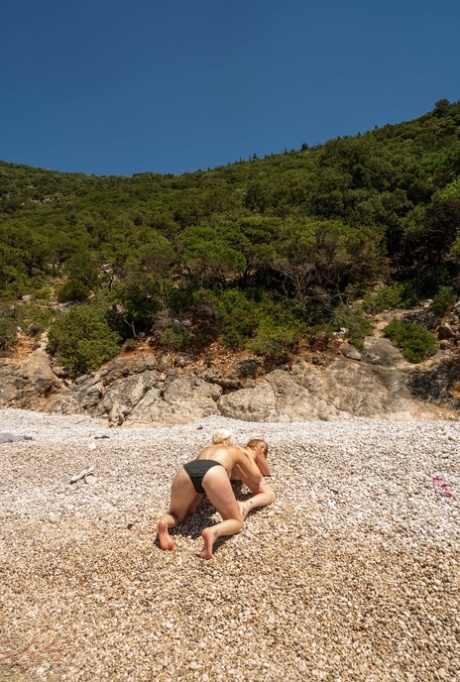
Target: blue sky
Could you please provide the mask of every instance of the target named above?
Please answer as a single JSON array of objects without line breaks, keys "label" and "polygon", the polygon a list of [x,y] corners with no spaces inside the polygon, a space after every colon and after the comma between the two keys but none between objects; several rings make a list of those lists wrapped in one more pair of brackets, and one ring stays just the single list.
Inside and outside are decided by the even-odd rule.
[{"label": "blue sky", "polygon": [[103,175],[129,175],[147,171],[177,174],[212,168],[242,159],[300,148],[303,142],[313,145],[338,136],[353,135],[382,125],[410,120],[430,111],[439,99],[460,100],[460,3],[456,0],[387,0],[381,3],[368,0],[233,0],[227,3],[220,0],[77,0],[10,0],[3,3],[0,31],[0,159],[48,169]]}]

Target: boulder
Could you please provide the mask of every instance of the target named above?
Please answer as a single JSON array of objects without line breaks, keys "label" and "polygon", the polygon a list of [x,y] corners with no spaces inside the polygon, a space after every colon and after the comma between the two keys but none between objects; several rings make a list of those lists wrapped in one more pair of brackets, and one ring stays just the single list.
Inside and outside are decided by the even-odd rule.
[{"label": "boulder", "polygon": [[38,349],[29,355],[27,361],[14,362],[4,361],[0,367],[0,408],[8,408],[13,407],[22,409],[41,410],[47,410],[51,396],[56,395],[66,387],[65,382],[55,374],[51,368],[48,356],[44,350]]},{"label": "boulder", "polygon": [[353,416],[388,418],[398,418],[433,417],[433,407],[414,400],[406,384],[405,374],[386,368],[352,362],[338,358],[326,367],[320,367],[301,360],[296,363],[290,372],[275,370],[251,387],[233,392],[220,398],[217,405],[220,413],[227,417],[249,421],[269,421],[284,422],[321,419],[328,420]]},{"label": "boulder", "polygon": [[452,328],[450,324],[446,322],[442,322],[439,326],[437,330],[438,338],[441,340],[445,340],[455,338],[455,332]]},{"label": "boulder", "polygon": [[218,414],[216,403],[221,394],[222,390],[217,384],[211,384],[198,377],[194,371],[185,371],[181,373],[172,372],[166,378],[163,388],[155,388],[148,391],[138,402],[126,418],[126,423],[131,426],[138,423],[157,425],[189,423],[214,414]]},{"label": "boulder", "polygon": [[126,422],[130,424],[137,423],[165,424],[170,423],[186,423],[216,413],[216,402],[223,391],[219,386],[205,381],[189,370],[179,368],[171,369],[165,374],[156,370],[157,364],[154,356],[148,352],[137,356],[115,359],[95,374],[81,377],[71,385],[50,404],[50,411],[63,413],[88,412],[91,416],[108,419],[109,424],[118,426]]}]

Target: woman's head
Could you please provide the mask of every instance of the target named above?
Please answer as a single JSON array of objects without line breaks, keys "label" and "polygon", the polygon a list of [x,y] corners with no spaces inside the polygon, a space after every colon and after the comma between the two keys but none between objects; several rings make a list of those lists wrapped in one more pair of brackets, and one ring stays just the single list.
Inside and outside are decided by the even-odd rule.
[{"label": "woman's head", "polygon": [[246,447],[247,447],[254,450],[259,450],[266,458],[268,455],[268,445],[266,441],[262,439],[252,439],[247,443]]},{"label": "woman's head", "polygon": [[233,445],[233,434],[231,430],[227,428],[223,427],[224,428],[217,429],[212,435],[212,443],[216,445]]}]

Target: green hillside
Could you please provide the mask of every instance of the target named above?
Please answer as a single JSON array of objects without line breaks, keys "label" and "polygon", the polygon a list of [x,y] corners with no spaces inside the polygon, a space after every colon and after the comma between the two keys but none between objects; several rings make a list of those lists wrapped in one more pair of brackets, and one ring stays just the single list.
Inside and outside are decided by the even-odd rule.
[{"label": "green hillside", "polygon": [[[282,359],[298,342],[319,329],[327,331],[346,325],[357,346],[367,330],[366,314],[387,307],[410,307],[422,299],[433,298],[439,316],[458,298],[460,250],[460,104],[441,99],[430,112],[412,121],[377,128],[362,135],[335,139],[311,149],[305,143],[301,149],[179,176],[144,173],[128,177],[96,176],[62,173],[0,161],[0,351],[7,354],[14,345],[18,325],[33,335],[50,327],[49,348],[76,375],[95,368],[118,352],[121,343],[133,346],[138,335],[149,335],[158,346],[191,351],[205,348],[217,340],[233,349],[245,348],[263,356]],[[55,296],[60,303],[71,302],[65,311],[58,309]]]}]

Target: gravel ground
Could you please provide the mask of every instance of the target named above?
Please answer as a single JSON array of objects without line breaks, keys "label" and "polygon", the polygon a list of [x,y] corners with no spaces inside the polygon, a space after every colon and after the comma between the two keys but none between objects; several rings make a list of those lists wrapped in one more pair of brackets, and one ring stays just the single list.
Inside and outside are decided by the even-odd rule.
[{"label": "gravel ground", "polygon": [[[159,428],[108,429],[105,424],[82,416],[60,416],[16,410],[0,410],[0,431],[34,438],[0,445],[1,479],[0,516],[1,542],[0,680],[134,681],[266,682],[320,680],[335,682],[435,681],[460,682],[460,512],[460,425],[450,421],[399,422],[350,418],[343,421],[257,424],[212,417],[190,425]],[[273,506],[252,512],[242,533],[218,543],[214,560],[202,561],[200,530],[218,518],[208,503],[201,503],[197,514],[172,533],[179,551],[162,553],[156,541],[156,521],[167,506],[170,481],[177,468],[209,443],[213,429],[230,425],[241,445],[250,437],[265,437],[270,445],[271,482],[278,496]],[[70,484],[70,477],[92,464],[97,480]],[[448,484],[452,497],[443,496],[432,483],[436,475]],[[235,488],[242,500],[248,491]]]}]

